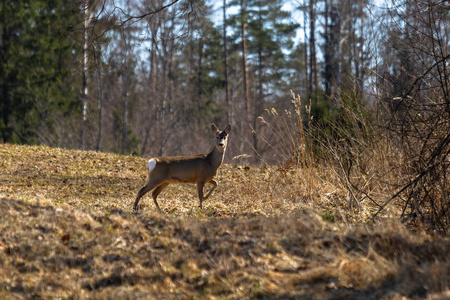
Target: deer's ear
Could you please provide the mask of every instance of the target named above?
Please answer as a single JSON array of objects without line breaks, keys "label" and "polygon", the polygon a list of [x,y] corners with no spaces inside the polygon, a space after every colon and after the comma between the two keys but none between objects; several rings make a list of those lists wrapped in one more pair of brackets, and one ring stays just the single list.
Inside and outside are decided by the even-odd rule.
[{"label": "deer's ear", "polygon": [[218,132],[216,131],[220,131],[219,130],[215,124],[214,123],[210,123],[212,124],[209,126],[211,126],[211,130],[214,134]]},{"label": "deer's ear", "polygon": [[224,130],[227,135],[231,132],[231,124],[228,124],[228,125]]}]

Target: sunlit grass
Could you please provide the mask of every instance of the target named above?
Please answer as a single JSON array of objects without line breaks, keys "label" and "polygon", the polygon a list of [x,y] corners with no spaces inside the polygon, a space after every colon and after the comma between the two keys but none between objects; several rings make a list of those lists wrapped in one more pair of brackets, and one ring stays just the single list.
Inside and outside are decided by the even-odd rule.
[{"label": "sunlit grass", "polygon": [[136,192],[146,181],[146,159],[112,154],[1,144],[0,149],[0,290],[0,298],[226,298],[234,299],[266,297],[271,298],[371,298],[432,297],[449,296],[450,268],[448,253],[450,242],[447,238],[433,238],[420,231],[413,233],[389,218],[374,226],[370,217],[370,204],[353,209],[348,208],[346,191],[333,184],[332,173],[317,165],[315,185],[304,181],[302,170],[295,168],[221,166],[217,176],[219,186],[200,210],[194,185],[174,185],[167,188],[158,199],[164,214],[157,213],[149,194],[142,198],[138,214],[131,211]]}]

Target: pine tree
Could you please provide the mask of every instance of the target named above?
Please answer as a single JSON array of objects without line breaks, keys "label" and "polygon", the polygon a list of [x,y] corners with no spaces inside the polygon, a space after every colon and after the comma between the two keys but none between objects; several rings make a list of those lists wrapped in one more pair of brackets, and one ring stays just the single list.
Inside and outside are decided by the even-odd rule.
[{"label": "pine tree", "polygon": [[27,143],[48,142],[45,137],[47,133],[52,131],[52,126],[56,116],[55,112],[62,113],[69,113],[73,108],[77,98],[72,87],[64,84],[69,74],[69,57],[73,57],[76,52],[70,39],[66,37],[67,32],[71,30],[71,25],[76,23],[77,11],[72,9],[70,2],[61,0],[39,1],[18,0],[20,1],[3,1],[0,5],[0,29],[1,35],[0,60],[0,87],[2,100],[0,104],[0,140],[19,143]]},{"label": "pine tree", "polygon": [[[283,1],[279,0],[247,0],[239,2],[241,8],[240,15],[233,18],[235,24],[240,17],[240,30],[246,35],[241,34],[241,43],[247,46],[242,48],[243,60],[245,57],[247,68],[243,68],[244,83],[248,83],[248,93],[249,105],[248,120],[256,131],[258,126],[258,117],[262,114],[269,95],[278,93],[283,94],[287,91],[280,90],[286,87],[285,81],[287,80],[285,63],[287,56],[283,51],[291,50],[293,46],[292,38],[295,36],[295,32],[297,25],[289,21],[290,12],[282,11]],[[257,154],[259,151],[259,144],[257,139],[257,135],[253,132],[252,139],[252,148]],[[255,76],[248,79],[244,79],[251,74],[255,74]],[[235,5],[239,3],[232,2]],[[244,24],[245,30],[242,30]]]}]

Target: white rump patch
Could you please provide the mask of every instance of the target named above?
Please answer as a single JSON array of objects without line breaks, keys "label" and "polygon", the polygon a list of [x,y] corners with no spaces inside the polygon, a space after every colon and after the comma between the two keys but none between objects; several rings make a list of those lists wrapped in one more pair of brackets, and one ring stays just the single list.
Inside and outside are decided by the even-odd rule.
[{"label": "white rump patch", "polygon": [[156,160],[152,158],[153,159],[151,159],[148,161],[149,173],[152,172],[153,168],[154,169],[156,165]]}]

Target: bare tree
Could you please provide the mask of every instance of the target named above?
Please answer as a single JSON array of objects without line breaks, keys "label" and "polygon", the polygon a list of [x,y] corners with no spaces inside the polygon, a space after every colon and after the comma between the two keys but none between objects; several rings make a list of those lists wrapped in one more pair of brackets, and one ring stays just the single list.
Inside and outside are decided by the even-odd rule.
[{"label": "bare tree", "polygon": [[227,39],[227,19],[226,15],[227,7],[226,0],[223,0],[223,53],[224,67],[225,89],[225,95],[227,106],[227,117],[228,121],[232,123],[233,122],[232,117],[232,111],[231,100],[229,96],[228,77],[228,60]]},{"label": "bare tree", "polygon": [[102,139],[103,121],[103,90],[102,67],[102,48],[100,43],[97,50],[93,52],[97,55],[95,55],[96,66],[97,72],[97,77],[98,99],[98,129],[96,145],[96,151],[100,151],[101,143]]},{"label": "bare tree", "polygon": [[85,135],[87,123],[88,105],[88,85],[87,81],[88,71],[88,56],[89,40],[88,31],[93,21],[93,11],[89,4],[88,0],[82,2],[83,8],[83,46],[82,75],[82,117],[80,129],[80,143],[81,149],[85,149]]},{"label": "bare tree", "polygon": [[250,94],[249,79],[247,61],[247,38],[246,36],[247,20],[245,4],[245,0],[240,0],[240,10],[241,24],[240,24],[242,43],[241,42],[242,56],[242,60],[243,92],[245,107],[245,116],[243,119],[241,129],[243,133],[248,132],[248,125],[251,119],[251,109]]},{"label": "bare tree", "polygon": [[309,79],[309,86],[308,90],[310,94],[315,93],[316,95],[317,91],[318,80],[317,69],[316,44],[315,33],[316,27],[315,29],[316,23],[316,15],[315,4],[316,0],[309,0],[309,17],[310,23],[309,30],[310,28],[309,44],[309,54],[310,52],[309,61],[310,76]]}]

